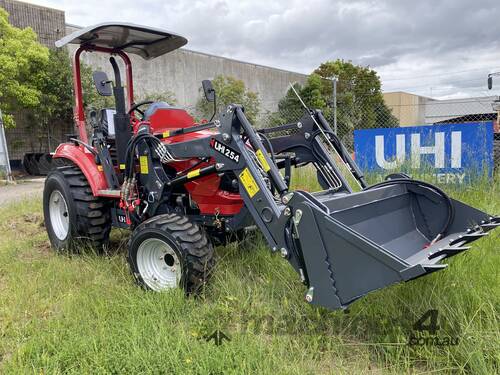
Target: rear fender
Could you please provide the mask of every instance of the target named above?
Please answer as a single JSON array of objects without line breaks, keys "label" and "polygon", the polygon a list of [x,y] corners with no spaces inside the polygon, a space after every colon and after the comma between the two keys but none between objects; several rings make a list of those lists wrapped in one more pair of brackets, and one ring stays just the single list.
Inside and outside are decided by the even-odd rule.
[{"label": "rear fender", "polygon": [[82,146],[71,143],[63,143],[58,146],[52,158],[63,158],[71,160],[76,165],[79,167],[85,176],[92,190],[94,196],[98,196],[98,191],[108,189],[108,185],[105,178],[104,172],[100,171],[94,159],[94,155],[87,150]]}]

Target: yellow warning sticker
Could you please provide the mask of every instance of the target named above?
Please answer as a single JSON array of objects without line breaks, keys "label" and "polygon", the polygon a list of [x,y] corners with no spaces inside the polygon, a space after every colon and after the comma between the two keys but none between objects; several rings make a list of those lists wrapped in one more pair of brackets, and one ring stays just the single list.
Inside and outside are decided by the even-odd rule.
[{"label": "yellow warning sticker", "polygon": [[148,164],[148,157],[144,155],[142,157],[141,155],[139,159],[140,163],[140,173],[143,174],[147,174],[149,173]]},{"label": "yellow warning sticker", "polygon": [[256,155],[261,165],[265,172],[268,172],[270,169],[270,167],[262,151],[260,149],[256,151]]},{"label": "yellow warning sticker", "polygon": [[251,198],[260,190],[256,182],[248,168],[245,168],[239,175],[242,184],[250,197]]},{"label": "yellow warning sticker", "polygon": [[119,170],[123,170],[127,167],[126,166],[125,164],[120,164],[119,168],[121,169]]},{"label": "yellow warning sticker", "polygon": [[198,169],[188,172],[187,177],[189,179],[196,177],[200,175],[200,169]]},{"label": "yellow warning sticker", "polygon": [[163,138],[166,138],[170,136],[170,131],[167,131],[163,132]]}]

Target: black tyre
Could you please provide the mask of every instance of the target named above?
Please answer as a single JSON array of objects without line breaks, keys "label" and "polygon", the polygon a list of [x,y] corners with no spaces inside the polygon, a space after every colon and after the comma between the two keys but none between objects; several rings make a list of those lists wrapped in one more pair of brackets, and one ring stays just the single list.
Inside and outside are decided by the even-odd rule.
[{"label": "black tyre", "polygon": [[23,162],[23,166],[26,172],[30,175],[39,175],[40,173],[36,159],[37,154],[33,153],[28,153],[24,155]]},{"label": "black tyre", "polygon": [[40,174],[45,175],[49,173],[52,168],[52,156],[49,154],[41,154],[38,158],[38,162]]},{"label": "black tyre", "polygon": [[58,251],[66,250],[76,251],[83,246],[89,246],[101,251],[108,243],[111,224],[109,208],[104,200],[93,195],[87,180],[79,168],[74,165],[68,165],[53,169],[46,178],[43,196],[43,203],[45,224],[51,244]]},{"label": "black tyre", "polygon": [[32,166],[31,155],[32,154],[24,154],[23,158],[22,165],[25,171],[28,175],[34,175],[34,171]]},{"label": "black tyre", "polygon": [[198,225],[191,222],[187,217],[176,214],[165,214],[156,216],[140,224],[134,231],[130,239],[128,261],[132,272],[138,284],[147,289],[157,291],[161,291],[172,288],[181,287],[189,294],[198,292],[208,280],[211,271],[214,265],[214,250],[206,235]]}]

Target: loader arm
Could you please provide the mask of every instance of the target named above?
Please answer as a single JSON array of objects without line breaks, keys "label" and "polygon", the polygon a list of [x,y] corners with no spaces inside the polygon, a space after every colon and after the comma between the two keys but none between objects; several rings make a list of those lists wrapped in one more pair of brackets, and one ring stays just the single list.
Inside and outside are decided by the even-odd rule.
[{"label": "loader arm", "polygon": [[[268,151],[276,154],[291,153],[296,156],[290,162],[294,165],[312,163],[316,169],[320,185],[325,189],[332,189],[337,191],[350,193],[352,190],[333,158],[335,153],[360,186],[364,189],[367,185],[362,172],[354,161],[345,147],[338,137],[333,131],[320,110],[312,110],[311,113],[306,113],[298,122],[259,130],[259,134],[263,135],[268,142],[264,144]],[[278,166],[285,167],[286,163],[282,163]]]},{"label": "loader arm", "polygon": [[[281,197],[287,193],[288,188],[276,165],[272,161],[257,134],[247,120],[241,107],[236,105],[230,105],[227,110],[220,117],[216,133],[210,137],[182,142],[169,144],[169,149],[176,158],[193,158],[207,155],[214,159],[219,166],[216,172],[221,173],[232,171],[238,178],[241,194],[247,208],[272,249],[279,249],[284,243],[283,235],[280,230],[286,221],[283,213],[284,207],[276,200],[262,174],[262,170],[264,170]],[[228,150],[235,152],[238,156],[230,158],[225,155]],[[252,147],[248,147],[242,136],[245,136]]]},{"label": "loader arm", "polygon": [[[273,252],[278,251],[292,265],[308,288],[305,298],[308,302],[333,309],[344,308],[367,293],[401,281],[408,281],[444,268],[440,261],[468,249],[465,245],[486,235],[488,231],[500,225],[500,219],[448,198],[438,189],[429,184],[412,180],[398,181],[368,188],[361,172],[338,139],[330,138],[342,160],[365,189],[354,194],[328,151],[320,144],[313,147],[316,138],[305,133],[315,134],[322,125],[330,135],[329,126],[319,111],[314,120],[302,119],[298,134],[269,140],[276,154],[294,150],[297,164],[316,163],[324,173],[338,178],[339,185],[330,186],[327,176],[324,181],[328,190],[316,193],[301,191],[289,191],[286,183],[258,135],[246,118],[242,106],[230,105],[216,124],[213,136],[169,145],[169,150],[178,158],[196,157],[210,155],[217,163],[217,174],[232,171],[236,175],[245,205]],[[447,222],[445,234],[441,235],[443,222]],[[268,135],[275,129],[265,131]]]}]

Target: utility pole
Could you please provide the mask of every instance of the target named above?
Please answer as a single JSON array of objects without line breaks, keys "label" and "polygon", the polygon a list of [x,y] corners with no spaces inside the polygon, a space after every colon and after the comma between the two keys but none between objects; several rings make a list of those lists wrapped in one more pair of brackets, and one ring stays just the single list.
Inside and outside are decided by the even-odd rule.
[{"label": "utility pole", "polygon": [[333,76],[332,80],[333,88],[333,112],[334,132],[336,136],[337,134],[337,86],[338,78],[337,76]]},{"label": "utility pole", "polygon": [[[500,97],[498,97],[492,104],[492,106],[493,110],[497,112],[497,117],[496,122],[494,128],[494,132],[499,134],[500,130]],[[500,72],[494,72],[489,74],[488,75],[488,88],[490,91],[493,87],[493,77],[496,76],[500,76]]]}]

